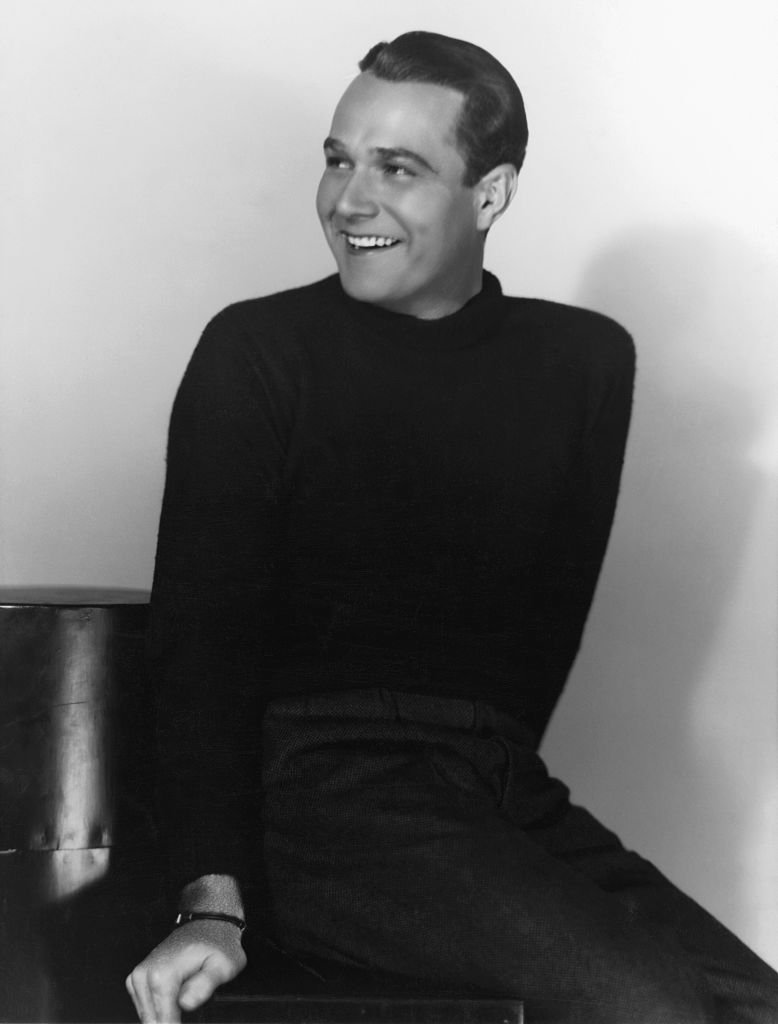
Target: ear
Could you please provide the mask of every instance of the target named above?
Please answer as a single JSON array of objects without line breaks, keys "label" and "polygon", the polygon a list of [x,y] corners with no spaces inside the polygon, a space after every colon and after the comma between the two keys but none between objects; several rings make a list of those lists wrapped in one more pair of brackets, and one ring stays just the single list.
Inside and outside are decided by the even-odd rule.
[{"label": "ear", "polygon": [[477,225],[480,230],[488,231],[491,226],[507,209],[515,194],[517,186],[518,172],[513,164],[506,163],[499,165],[486,174],[476,186],[477,202]]}]

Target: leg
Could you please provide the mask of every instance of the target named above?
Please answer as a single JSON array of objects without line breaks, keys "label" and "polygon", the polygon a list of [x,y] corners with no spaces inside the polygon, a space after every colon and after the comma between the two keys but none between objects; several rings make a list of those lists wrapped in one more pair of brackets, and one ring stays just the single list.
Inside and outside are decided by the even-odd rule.
[{"label": "leg", "polygon": [[[266,802],[266,863],[281,942],[295,949],[452,985],[470,984],[492,994],[521,996],[537,1021],[546,1009],[550,1020],[653,1024],[715,1020],[705,976],[672,931],[638,921],[634,896],[605,891],[594,850],[613,847],[609,834],[586,816],[591,842],[570,839],[584,822],[564,820],[579,813],[567,803],[566,789],[548,778],[534,753],[500,738],[459,733],[425,722],[378,714],[336,720],[311,715],[279,744],[277,736],[267,736],[269,755]],[[575,862],[582,847],[588,873]]]},{"label": "leg", "polygon": [[770,1024],[778,1020],[778,975],[733,934],[693,900],[679,890],[649,862],[627,850],[582,808],[570,806],[559,826],[544,831],[544,835],[535,837],[544,845],[548,845],[554,856],[573,866],[623,906],[635,924],[652,934],[667,948],[678,947],[683,956],[695,965],[704,977],[716,1009],[715,1020],[728,1024]]},{"label": "leg", "polygon": [[510,737],[511,722],[488,707],[484,710],[486,731],[503,748],[507,767],[501,805],[515,822],[527,830],[527,835],[551,855],[590,880],[623,907],[629,920],[652,936],[667,950],[676,950],[676,955],[692,964],[701,975],[715,1007],[715,1020],[730,1024],[772,1024],[778,1020],[778,975],[740,940],[644,859],[624,848],[616,836],[584,809],[569,804],[566,793],[551,816],[527,814],[527,791],[544,792],[548,786],[562,785],[549,777],[540,759],[515,735]]}]

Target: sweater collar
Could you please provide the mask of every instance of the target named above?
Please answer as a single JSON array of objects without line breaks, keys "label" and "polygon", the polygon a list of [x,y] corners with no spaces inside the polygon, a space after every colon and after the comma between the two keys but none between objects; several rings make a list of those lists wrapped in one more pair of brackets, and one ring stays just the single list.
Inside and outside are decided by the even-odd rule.
[{"label": "sweater collar", "polygon": [[482,290],[457,311],[442,318],[428,320],[390,311],[378,306],[353,299],[344,292],[336,274],[333,282],[347,311],[369,337],[382,343],[428,351],[442,351],[462,349],[479,344],[493,336],[507,313],[507,307],[499,280],[488,271],[483,271]]}]

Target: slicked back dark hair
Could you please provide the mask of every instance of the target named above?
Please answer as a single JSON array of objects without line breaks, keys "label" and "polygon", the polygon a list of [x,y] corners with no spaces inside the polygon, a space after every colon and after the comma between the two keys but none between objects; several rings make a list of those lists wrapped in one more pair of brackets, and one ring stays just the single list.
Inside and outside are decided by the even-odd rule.
[{"label": "slicked back dark hair", "polygon": [[523,99],[517,84],[504,66],[487,51],[469,42],[431,32],[413,31],[401,35],[391,42],[380,42],[373,46],[359,64],[359,69],[389,82],[421,82],[445,86],[463,93],[464,101],[457,126],[457,146],[466,163],[465,184],[471,187],[498,164],[509,163],[520,169],[526,152],[528,129]]}]

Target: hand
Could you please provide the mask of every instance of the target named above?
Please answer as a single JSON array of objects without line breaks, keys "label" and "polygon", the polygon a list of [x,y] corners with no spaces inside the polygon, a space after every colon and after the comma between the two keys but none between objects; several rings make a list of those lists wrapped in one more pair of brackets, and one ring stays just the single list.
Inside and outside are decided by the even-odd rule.
[{"label": "hand", "polygon": [[221,921],[201,920],[187,923],[174,931],[139,964],[126,979],[126,985],[142,1024],[179,1024],[182,1010],[191,1011],[205,1003],[217,987],[232,979],[245,967],[246,957],[240,942],[240,932],[234,925]]}]

